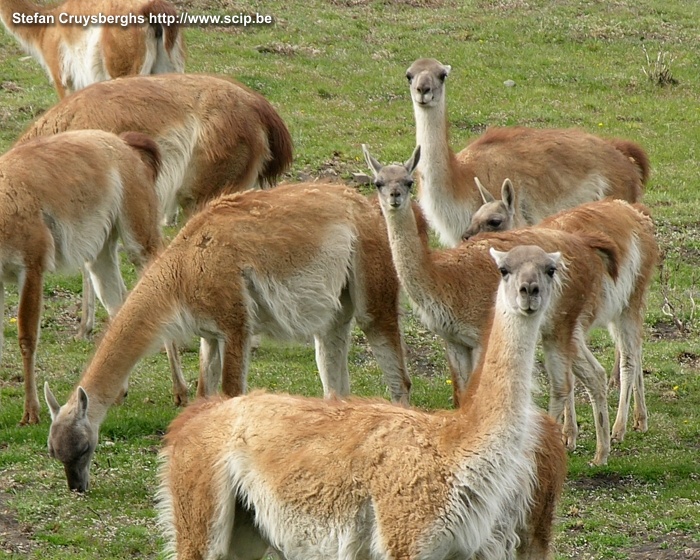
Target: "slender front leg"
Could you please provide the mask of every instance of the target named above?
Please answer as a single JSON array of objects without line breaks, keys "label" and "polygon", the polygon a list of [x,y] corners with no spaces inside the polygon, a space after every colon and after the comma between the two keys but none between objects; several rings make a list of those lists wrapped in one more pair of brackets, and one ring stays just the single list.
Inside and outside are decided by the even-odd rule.
[{"label": "slender front leg", "polygon": [[85,265],[81,267],[82,279],[81,317],[79,329],[76,338],[81,339],[87,339],[94,329],[95,313],[95,294],[90,275]]},{"label": "slender front leg", "polygon": [[619,389],[620,385],[620,355],[619,350],[617,347],[615,350],[615,359],[614,363],[609,380],[608,385],[608,389]]},{"label": "slender front leg", "polygon": [[626,427],[631,398],[634,393],[634,423],[633,428],[638,431],[646,432],[648,428],[647,422],[648,414],[645,399],[643,374],[641,362],[642,352],[641,319],[625,315],[618,324],[611,325],[610,330],[620,351],[620,390],[618,410],[612,433],[612,442],[622,442],[626,433]]},{"label": "slender front leg", "polygon": [[610,424],[607,397],[607,377],[604,369],[586,345],[582,336],[579,340],[579,348],[573,364],[574,374],[580,379],[586,390],[591,401],[594,423],[596,431],[596,452],[592,464],[597,465],[606,465],[610,451]]},{"label": "slender front leg", "polygon": [[173,387],[173,392],[174,402],[176,406],[186,406],[188,401],[188,387],[182,371],[182,367],[180,357],[177,346],[173,341],[167,341],[165,344],[166,351],[170,367]]},{"label": "slender front leg", "polygon": [[573,451],[576,447],[579,430],[577,422],[577,416],[575,406],[575,392],[572,388],[567,398],[564,411],[563,428],[562,427],[563,433],[564,443],[568,450]]},{"label": "slender front leg", "polygon": [[200,364],[200,368],[199,379],[197,387],[197,397],[206,397],[215,393],[221,379],[223,367],[223,350],[224,342],[216,338],[200,338],[200,352],[199,356]]},{"label": "slender front leg", "polygon": [[97,256],[94,261],[85,263],[90,274],[97,296],[109,313],[110,318],[114,318],[126,295],[126,288],[121,275],[117,250],[117,232],[114,230]]},{"label": "slender front leg", "polygon": [[71,93],[64,83],[62,77],[60,69],[60,57],[56,57],[55,62],[50,65],[49,71],[59,98],[59,99],[63,99],[67,95]]},{"label": "slender front leg", "polygon": [[460,405],[460,396],[465,390],[474,366],[474,349],[458,343],[445,341],[446,356],[451,375],[453,392],[453,405],[458,408]]},{"label": "slender front leg", "polygon": [[568,350],[560,338],[543,338],[542,342],[545,368],[548,375],[550,388],[549,415],[558,423],[562,425],[563,440],[569,450],[575,449],[578,430],[576,419],[573,396],[574,380],[572,370],[572,360],[567,354]]},{"label": "slender front leg", "polygon": [[365,323],[358,324],[367,337],[370,346],[390,392],[392,402],[408,406],[410,397],[411,381],[406,367],[403,343],[398,318],[398,313],[394,313]]},{"label": "slender front leg", "polygon": [[229,335],[224,341],[220,341],[224,348],[220,347],[220,351],[223,356],[222,373],[222,393],[228,397],[232,397],[240,395],[246,392],[247,382],[247,375],[250,356],[250,351],[251,335],[246,328],[240,330],[236,329],[234,336]]},{"label": "slender front leg", "polygon": [[24,414],[20,423],[22,425],[38,423],[40,407],[38,398],[35,375],[35,358],[39,332],[41,310],[43,294],[43,275],[41,270],[28,266],[21,290],[18,314],[18,332],[19,344],[22,357],[24,374],[25,398]]},{"label": "slender front leg", "polygon": [[352,316],[341,310],[329,326],[326,332],[315,335],[315,352],[317,365],[321,379],[325,399],[333,396],[344,397],[350,395],[350,385],[348,365],[348,355],[352,322]]}]

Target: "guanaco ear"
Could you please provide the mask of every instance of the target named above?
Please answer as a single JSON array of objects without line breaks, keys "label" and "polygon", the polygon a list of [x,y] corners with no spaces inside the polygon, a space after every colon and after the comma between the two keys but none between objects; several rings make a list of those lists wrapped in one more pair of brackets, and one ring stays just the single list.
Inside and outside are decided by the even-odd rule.
[{"label": "guanaco ear", "polygon": [[474,177],[474,180],[482,198],[483,204],[485,204],[496,201],[491,193],[485,188],[478,178],[479,177]]},{"label": "guanaco ear", "polygon": [[404,164],[404,166],[409,175],[413,173],[417,166],[419,162],[420,158],[421,149],[420,145],[417,145],[412,155]]},{"label": "guanaco ear", "polygon": [[79,386],[78,389],[78,405],[77,418],[84,419],[87,415],[87,411],[89,403],[88,395],[83,388]]},{"label": "guanaco ear", "polygon": [[57,400],[51,391],[48,382],[45,382],[44,387],[44,392],[45,400],[49,408],[49,410],[52,421],[56,418],[60,410],[60,406]]},{"label": "guanaco ear", "polygon": [[512,217],[515,213],[515,207],[516,203],[515,198],[515,192],[514,187],[510,179],[506,178],[503,183],[501,192],[502,200],[506,207],[508,214]]},{"label": "guanaco ear", "polygon": [[499,251],[493,248],[489,248],[489,252],[491,256],[496,263],[497,267],[501,267],[503,262],[505,258],[508,253],[506,252]]},{"label": "guanaco ear", "polygon": [[362,144],[362,149],[365,160],[369,168],[373,170],[375,177],[379,174],[383,166],[374,158],[373,158],[369,152],[368,146],[366,144]]},{"label": "guanaco ear", "polygon": [[547,256],[553,260],[554,262],[553,261],[554,266],[559,267],[559,265],[561,261],[561,252],[555,252],[553,253],[547,253]]}]

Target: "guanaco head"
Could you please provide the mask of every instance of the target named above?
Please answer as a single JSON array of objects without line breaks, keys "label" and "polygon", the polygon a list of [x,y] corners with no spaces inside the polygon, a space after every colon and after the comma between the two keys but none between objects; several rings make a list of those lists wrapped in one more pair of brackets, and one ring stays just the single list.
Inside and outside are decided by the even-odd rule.
[{"label": "guanaco head", "polygon": [[374,184],[378,190],[381,206],[386,211],[396,210],[410,204],[410,192],[414,182],[412,175],[420,159],[420,146],[416,147],[411,157],[403,165],[397,164],[382,166],[369,152],[367,145],[363,144],[362,148],[365,159],[369,167],[374,173]]},{"label": "guanaco head", "polygon": [[498,295],[511,313],[530,316],[547,307],[558,280],[555,276],[562,255],[558,252],[547,253],[539,247],[534,245],[515,246],[509,252],[502,252],[491,248],[490,253],[497,265],[502,277]]},{"label": "guanaco head", "polygon": [[472,216],[470,224],[462,237],[464,241],[481,232],[496,232],[509,230],[515,228],[516,212],[516,206],[515,191],[512,182],[507,178],[503,181],[501,192],[501,200],[497,200],[482,184],[476,176],[475,182],[483,200],[483,204]]},{"label": "guanaco head", "polygon": [[437,60],[429,58],[422,58],[415,61],[407,70],[406,76],[410,85],[411,96],[415,105],[422,107],[433,107],[437,105],[442,101],[444,93],[444,83],[451,70],[451,66],[442,64]]},{"label": "guanaco head", "polygon": [[82,387],[78,387],[72,397],[64,406],[60,406],[49,388],[48,383],[44,384],[44,395],[50,412],[52,423],[49,431],[48,448],[50,456],[57,459],[63,463],[69,489],[81,492],[87,491],[89,486],[89,468],[98,442],[98,432],[88,418],[88,408],[89,404],[88,395]]}]

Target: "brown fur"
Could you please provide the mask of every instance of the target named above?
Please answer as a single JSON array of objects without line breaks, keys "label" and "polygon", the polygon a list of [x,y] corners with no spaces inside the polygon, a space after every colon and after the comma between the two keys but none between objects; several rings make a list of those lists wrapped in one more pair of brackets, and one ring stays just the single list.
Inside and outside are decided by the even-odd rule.
[{"label": "brown fur", "polygon": [[[131,77],[93,85],[64,100],[42,115],[31,125],[18,142],[62,131],[86,128],[109,130],[114,132],[139,131],[151,136],[160,145],[165,169],[183,165],[186,172],[182,184],[169,185],[168,189],[175,191],[177,203],[191,213],[197,206],[218,195],[248,189],[258,184],[271,185],[292,162],[292,140],[286,127],[273,107],[259,94],[232,80],[216,76],[171,74],[166,76]],[[192,155],[173,151],[174,134],[189,134],[186,128],[195,122],[201,133],[193,144]]]},{"label": "brown fur", "polygon": [[[327,557],[339,558],[357,548],[356,557],[369,557],[370,545],[374,550],[373,556],[398,560],[447,557],[447,550],[431,546],[433,535],[455,535],[459,540],[461,528],[450,527],[462,505],[467,511],[491,495],[468,492],[456,506],[453,492],[466,468],[479,486],[491,473],[480,470],[481,453],[490,458],[492,429],[507,439],[512,419],[506,411],[514,398],[530,399],[530,390],[517,391],[509,381],[529,383],[530,372],[521,374],[506,366],[508,353],[501,352],[500,321],[485,357],[487,383],[470,382],[469,396],[459,411],[426,413],[420,410],[399,408],[374,399],[324,400],[258,393],[213,404],[206,402],[172,423],[162,453],[160,501],[161,517],[177,560],[191,560],[212,557],[263,558],[268,541],[283,550],[290,544],[289,534],[304,531],[305,518],[319,522],[309,529],[305,541],[324,538],[332,529],[344,536],[342,550],[327,552]],[[526,461],[535,468],[534,489],[525,482],[501,516],[504,525],[496,525],[492,545],[509,538],[513,519],[522,519],[514,526],[519,539],[518,558],[543,560],[550,557],[551,527],[566,471],[566,456],[555,425],[542,414],[535,414],[533,427],[537,435],[534,449],[529,441]],[[509,470],[524,458],[504,452],[502,469]],[[518,354],[522,368],[532,368],[531,347],[525,356]],[[477,545],[469,541],[477,558],[495,558]],[[322,558],[322,550],[309,549],[306,557]],[[476,539],[487,542],[491,535],[481,532]],[[532,503],[518,501],[532,492]],[[473,518],[465,515],[467,528]]]},{"label": "brown fur", "polygon": [[[609,328],[616,341],[616,357],[612,378],[620,386],[620,351],[627,355],[625,388],[621,393],[618,417],[614,431],[615,441],[623,438],[630,395],[627,391],[635,391],[635,429],[646,430],[646,408],[644,402],[643,380],[641,376],[641,343],[644,299],[658,258],[658,248],[654,238],[653,226],[647,209],[639,204],[630,205],[626,202],[610,198],[603,201],[581,205],[570,211],[564,211],[546,219],[538,225],[578,234],[595,235],[602,233],[615,242],[619,258],[607,258],[608,274],[616,284],[608,287],[608,306],[617,307],[615,315],[607,318]],[[474,214],[472,223],[465,233],[465,239],[480,231],[502,231],[512,228],[517,222],[517,211],[514,206],[512,185],[504,183],[501,201],[491,200],[485,195],[485,204]],[[574,444],[576,431],[572,396],[570,396],[564,422],[570,445]],[[587,354],[586,360],[592,365],[600,382],[605,377],[605,373],[595,359]],[[606,247],[599,248],[604,256],[607,251]],[[605,310],[602,304],[600,313],[611,313]]]},{"label": "brown fur", "polygon": [[[142,266],[160,250],[159,214],[154,185],[153,168],[142,162],[137,153],[126,143],[112,134],[100,131],[77,131],[34,140],[13,148],[0,158],[0,208],[0,264],[3,280],[14,281],[23,270],[25,277],[20,296],[18,315],[19,342],[22,353],[25,384],[25,405],[22,423],[36,423],[40,419],[34,369],[35,352],[38,340],[44,273],[55,270],[74,270],[88,260],[94,268],[93,275],[101,288],[103,301],[113,315],[125,296],[117,260],[116,248],[117,236],[121,237],[135,264]],[[149,145],[145,138],[138,137],[139,145]],[[111,201],[122,204],[116,208],[109,206]],[[114,184],[114,174],[119,177],[119,187]],[[102,235],[104,245],[95,246]],[[150,156],[157,156],[157,148]]]},{"label": "brown fur", "polygon": [[642,147],[629,141],[617,139],[607,140],[577,129],[538,129],[522,127],[490,128],[455,155],[449,144],[445,84],[451,68],[433,59],[419,59],[407,70],[416,121],[416,140],[424,152],[419,168],[420,182],[419,199],[426,216],[445,245],[456,246],[469,226],[472,215],[481,205],[481,198],[473,180],[477,176],[489,192],[497,197],[505,179],[510,178],[515,186],[519,208],[525,225],[533,225],[549,215],[576,205],[610,196],[631,202],[640,200],[649,172],[649,160]]},{"label": "brown fur", "polygon": [[[552,336],[556,338],[563,336],[569,337],[578,321],[583,320],[584,325],[591,321],[600,296],[601,282],[610,269],[616,270],[616,261],[620,258],[616,247],[612,240],[600,234],[574,235],[567,232],[541,228],[527,228],[503,233],[482,234],[452,251],[434,252],[433,263],[444,268],[440,276],[458,272],[453,266],[460,266],[475,259],[484,263],[488,262],[485,257],[489,246],[503,251],[521,244],[536,244],[547,251],[561,251],[567,266],[564,275],[566,279],[559,299],[556,304],[553,320],[562,323],[558,325],[548,324],[543,325],[543,337]],[[493,292],[493,284],[489,282],[485,290]],[[598,258],[598,252],[604,252],[605,260]],[[474,282],[479,283],[484,280],[475,278]],[[465,294],[467,290],[459,290]],[[490,274],[494,279],[496,274]]]},{"label": "brown fur", "polygon": [[[109,15],[141,15],[146,17],[150,14],[176,15],[175,7],[163,0],[65,0],[61,3],[50,7],[35,6],[28,0],[3,0],[0,10],[0,17],[7,28],[44,66],[61,98],[94,82],[131,75],[184,70],[184,52],[183,39],[176,24],[168,26],[154,25],[106,25],[102,27],[100,50],[94,54],[95,60],[84,60],[79,63],[91,67],[91,74],[78,76],[66,71],[61,58],[61,51],[82,42],[95,27],[89,26],[61,24],[58,18],[59,14],[84,15],[100,14]],[[11,20],[14,12],[32,15],[36,13],[55,16],[55,25],[16,25]],[[151,66],[146,66],[147,50],[156,51],[162,35],[168,60],[154,60]]]},{"label": "brown fur", "polygon": [[[232,80],[216,76],[171,74],[161,76],[125,78],[93,85],[65,99],[34,121],[18,142],[67,130],[100,129],[118,133],[137,131],[147,134],[159,144],[162,156],[162,172],[157,183],[159,197],[164,216],[172,223],[180,205],[188,216],[218,194],[245,190],[257,186],[271,186],[292,162],[292,141],[286,126],[274,109],[261,95]],[[90,302],[89,282],[84,282],[84,294],[80,333],[83,337],[91,331],[94,314],[94,297]]]},{"label": "brown fur", "polygon": [[[619,299],[610,288],[619,274],[620,248],[609,236],[594,230],[575,235],[557,228],[533,227],[498,234],[482,235],[451,250],[432,251],[416,216],[416,210],[410,206],[411,175],[423,152],[419,145],[405,165],[383,166],[372,157],[363,144],[366,161],[373,170],[388,228],[393,257],[402,285],[413,302],[418,315],[427,326],[445,339],[447,360],[452,376],[454,402],[460,404],[467,379],[478,363],[479,352],[484,346],[483,336],[499,275],[487,252],[491,247],[503,251],[521,244],[538,245],[548,252],[560,251],[567,269],[560,275],[564,280],[561,296],[555,299],[542,331],[545,359],[550,379],[550,412],[557,420],[573,409],[568,400],[573,384],[572,371],[584,382],[593,402],[597,441],[594,463],[605,463],[609,452],[610,438],[604,371],[588,349],[582,337],[611,305],[606,298]],[[569,434],[566,443],[575,446],[575,434]]]},{"label": "brown fur", "polygon": [[566,451],[561,442],[561,429],[551,417],[543,414],[540,418],[541,439],[536,451],[537,477],[537,484],[531,509],[526,522],[526,527],[520,534],[522,540],[519,550],[532,550],[531,558],[549,558],[553,557],[552,551],[553,529],[556,516],[556,509],[560,499],[567,472],[567,458]]},{"label": "brown fur", "polygon": [[[633,288],[624,310],[614,323],[612,333],[616,341],[616,363],[613,369],[613,375],[620,375],[620,366],[625,366],[624,380],[620,380],[621,386],[617,416],[612,433],[612,441],[621,441],[625,436],[629,400],[634,394],[634,430],[647,431],[647,419],[641,358],[644,312],[647,293],[660,258],[658,245],[655,239],[654,225],[647,207],[639,203],[630,205],[622,201],[610,199],[593,204],[583,205],[577,208],[575,213],[561,213],[544,220],[540,226],[581,233],[605,232],[615,243],[622,262],[632,259],[632,239],[636,240],[637,249],[640,253],[640,262],[634,271]],[[619,337],[627,331],[634,331],[625,338]],[[625,350],[621,365],[620,350]],[[624,267],[632,269],[631,264]]]},{"label": "brown fur", "polygon": [[161,169],[162,161],[160,151],[157,144],[150,137],[145,134],[131,131],[120,134],[119,137],[127,144],[137,152],[143,163],[147,165],[151,172],[151,176],[154,184]]},{"label": "brown fur", "polygon": [[[585,240],[588,246],[603,255],[608,277],[615,283],[625,282],[621,277],[622,271],[633,271],[632,290],[620,314],[610,318],[613,325],[617,347],[625,347],[625,353],[628,357],[631,351],[635,355],[627,365],[630,369],[625,387],[621,392],[616,421],[612,433],[613,441],[621,441],[624,436],[630,396],[634,393],[635,409],[634,429],[646,431],[647,417],[640,360],[643,314],[646,296],[658,259],[658,249],[654,236],[654,229],[647,208],[640,204],[631,205],[621,200],[608,199],[603,201],[585,204],[568,211],[563,211],[541,222],[534,230],[549,229],[571,233]],[[590,303],[581,309],[579,321],[585,333],[595,325],[600,326],[604,311],[604,300],[599,285],[591,280],[592,276],[583,273],[570,295],[562,294],[563,298],[582,298],[575,293],[584,294]],[[574,447],[577,431],[572,403],[565,410],[564,428],[570,447]],[[638,242],[641,259],[637,269],[630,264],[633,238]],[[558,325],[551,328],[555,340],[560,340],[564,333],[571,333],[572,322],[567,330]],[[594,364],[594,370],[599,378],[595,384],[602,385],[605,381],[605,373],[598,364]],[[501,233],[475,236],[474,243],[481,239],[500,239]],[[513,230],[512,236],[526,240],[522,233],[528,230]],[[621,333],[631,328],[635,333],[619,339]],[[574,388],[570,381],[570,386],[563,386],[561,390]],[[543,339],[547,345],[548,335],[543,333]]]},{"label": "brown fur", "polygon": [[[104,414],[115,401],[136,362],[170,332],[196,332],[203,338],[198,396],[214,394],[221,378],[223,394],[231,397],[245,391],[251,336],[257,332],[278,338],[316,337],[317,359],[326,394],[348,395],[350,389],[347,359],[351,322],[354,318],[367,337],[394,400],[407,404],[411,384],[404,363],[399,317],[399,284],[392,263],[384,222],[377,206],[353,189],[337,185],[310,183],[282,185],[274,189],[225,195],[209,203],[203,211],[190,219],[173,241],[144,274],[111,323],[79,383],[89,399],[87,414],[95,439]],[[60,441],[73,430],[71,408],[77,406],[77,389],[52,425],[52,441]]]},{"label": "brown fur", "polygon": [[[651,170],[650,163],[648,156],[641,146],[628,140],[614,138],[606,140],[627,157],[628,159],[638,167],[642,184],[646,184],[649,179]],[[637,201],[641,198],[642,193],[640,192]]]},{"label": "brown fur", "polygon": [[[520,191],[523,210],[526,216],[536,214],[534,207],[538,198],[550,196],[565,200],[568,194],[569,185],[554,183],[545,173],[568,175],[582,181],[589,173],[596,172],[607,178],[611,187],[607,195],[633,202],[640,200],[649,171],[648,158],[641,147],[629,141],[620,139],[606,140],[577,129],[535,129],[523,127],[490,128],[456,155],[455,166],[459,168],[460,183],[470,187],[467,191],[472,192],[473,177],[479,177],[493,194],[498,194],[504,179],[510,178]],[[535,177],[541,186],[538,191],[534,186]]]},{"label": "brown fur", "polygon": [[[567,472],[567,456],[565,447],[562,443],[561,428],[549,415],[542,414],[539,418],[539,428],[540,434],[534,457],[537,470],[537,480],[530,509],[519,535],[521,539],[518,558],[525,560],[534,559],[549,559],[554,557],[551,550],[553,536],[552,532],[556,515],[556,508],[561,496]],[[484,380],[483,374],[485,353],[482,353],[481,358],[466,385],[454,398],[460,409],[470,409],[487,403],[476,401],[478,385]],[[484,321],[481,337],[481,344],[483,348],[487,347],[493,324],[492,311]],[[420,211],[414,205],[419,231],[427,227]],[[427,240],[427,235],[420,235]]]},{"label": "brown fur", "polygon": [[180,433],[186,429],[188,423],[194,418],[203,412],[217,406],[228,398],[221,395],[216,395],[207,397],[200,397],[183,409],[170,424],[163,439],[163,446],[169,446],[180,437]]}]

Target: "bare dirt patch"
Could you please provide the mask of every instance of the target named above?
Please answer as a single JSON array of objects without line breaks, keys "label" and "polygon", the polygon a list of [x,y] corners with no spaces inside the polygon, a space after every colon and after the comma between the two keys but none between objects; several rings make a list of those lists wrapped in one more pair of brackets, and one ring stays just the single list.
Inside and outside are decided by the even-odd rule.
[{"label": "bare dirt patch", "polygon": [[608,488],[617,487],[623,487],[628,485],[631,483],[629,479],[626,479],[615,473],[597,473],[588,477],[582,477],[568,481],[568,483],[573,487],[579,490],[595,490],[602,487]]},{"label": "bare dirt patch", "polygon": [[259,52],[265,54],[269,53],[272,54],[276,54],[286,56],[292,56],[298,54],[310,56],[317,56],[323,52],[319,49],[314,47],[295,45],[287,43],[274,42],[267,45],[259,45],[254,48]]},{"label": "bare dirt patch", "polygon": [[651,338],[657,340],[663,340],[667,341],[683,339],[686,335],[679,330],[678,326],[672,321],[659,321],[651,327]]},{"label": "bare dirt patch", "polygon": [[684,351],[679,354],[677,358],[678,362],[682,365],[693,369],[700,370],[700,355],[688,351]]},{"label": "bare dirt patch", "polygon": [[683,537],[676,536],[672,534],[664,536],[660,541],[630,550],[629,557],[630,560],[700,560],[700,543],[695,543],[683,544]]},{"label": "bare dirt patch", "polygon": [[20,525],[15,518],[7,504],[10,498],[8,494],[0,492],[0,551],[10,554],[22,554],[27,555],[33,549],[33,544],[28,537],[28,530]]}]

